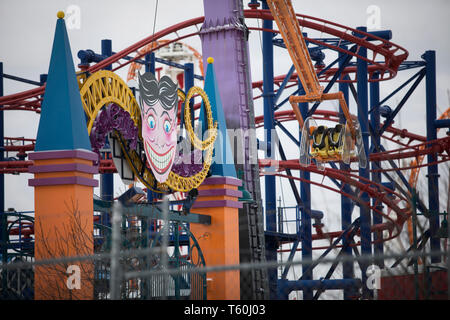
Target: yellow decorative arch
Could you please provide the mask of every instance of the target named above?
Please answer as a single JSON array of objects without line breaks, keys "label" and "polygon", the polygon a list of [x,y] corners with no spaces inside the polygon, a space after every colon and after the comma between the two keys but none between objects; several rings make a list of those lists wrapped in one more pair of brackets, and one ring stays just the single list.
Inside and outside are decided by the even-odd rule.
[{"label": "yellow decorative arch", "polygon": [[130,114],[131,118],[137,126],[140,122],[140,109],[131,89],[127,85],[118,75],[110,71],[105,70],[101,70],[88,77],[81,87],[80,91],[83,107],[88,119],[87,127],[89,134],[91,130],[96,117],[103,106],[109,103],[114,103]]}]

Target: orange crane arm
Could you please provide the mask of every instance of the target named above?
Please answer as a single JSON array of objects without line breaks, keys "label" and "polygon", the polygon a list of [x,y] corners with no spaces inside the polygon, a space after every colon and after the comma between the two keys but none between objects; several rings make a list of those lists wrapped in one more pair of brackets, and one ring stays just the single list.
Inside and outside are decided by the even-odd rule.
[{"label": "orange crane arm", "polygon": [[291,96],[289,100],[291,104],[297,119],[301,127],[303,126],[303,119],[297,104],[301,102],[310,102],[328,100],[338,100],[351,130],[353,137],[355,133],[351,116],[349,112],[348,107],[344,98],[342,92],[324,94],[313,65],[311,58],[292,5],[291,0],[267,0],[267,3],[275,20],[294,65],[305,92],[305,95],[299,97]]},{"label": "orange crane arm", "polygon": [[286,46],[305,91],[306,96],[313,98],[315,97],[320,98],[323,89],[320,85],[304,39],[298,22],[296,18],[295,13],[290,0],[267,0],[267,3],[277,24]]}]

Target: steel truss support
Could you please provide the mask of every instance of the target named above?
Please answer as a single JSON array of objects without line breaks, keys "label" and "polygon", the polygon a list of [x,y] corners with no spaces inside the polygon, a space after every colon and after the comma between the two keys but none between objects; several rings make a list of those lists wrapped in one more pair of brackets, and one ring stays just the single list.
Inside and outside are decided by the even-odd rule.
[{"label": "steel truss support", "polygon": [[[436,84],[436,55],[435,51],[426,51],[422,57],[426,63],[426,117],[427,141],[433,140],[437,139],[437,131],[434,123],[437,117]],[[432,252],[436,252],[440,251],[440,239],[436,235],[440,225],[439,211],[439,183],[438,164],[428,166],[428,201],[430,218],[429,216],[431,237],[430,242],[430,248]],[[427,155],[427,162],[431,163],[437,160],[437,153],[431,153]],[[441,256],[432,256],[431,261],[433,263],[437,263],[441,262]]]},{"label": "steel truss support", "polygon": [[[369,150],[369,135],[368,112],[368,62],[362,59],[357,59],[357,85],[358,107],[358,120],[360,124],[365,151],[367,154]],[[369,256],[372,255],[371,234],[371,214],[370,209],[364,206],[360,206],[361,232],[361,254]],[[362,265],[361,276],[363,284],[365,284],[367,280],[367,276],[366,272],[370,263],[364,262]],[[365,168],[359,168],[359,176],[366,179],[370,179],[370,169],[368,166]],[[371,293],[367,286],[363,285],[362,290],[363,298],[370,298]],[[367,56],[367,49],[363,47],[359,47],[359,55],[365,59]],[[369,203],[370,198],[366,192],[365,192],[360,196],[364,203]],[[359,27],[356,29],[365,32],[367,31],[366,27]],[[366,154],[368,160],[370,155]]]},{"label": "steel truss support", "polygon": [[[349,228],[352,222],[352,213],[354,208],[354,204],[349,197],[342,195],[341,198],[341,226],[343,231]],[[354,267],[352,262],[347,261],[342,262],[343,278],[348,279],[354,278]],[[348,83],[344,82],[339,82],[339,91],[343,92],[347,105],[349,105],[349,88]],[[349,257],[353,254],[350,246],[349,248],[349,240],[343,237],[342,242],[343,247],[342,254]],[[344,300],[350,300],[356,295],[355,292],[356,291],[354,287],[348,287],[343,290]],[[342,109],[340,107],[339,112],[339,123],[345,123],[345,117]],[[340,169],[346,171],[350,170],[350,166],[342,162],[340,164]],[[341,68],[344,64],[343,58],[348,55],[341,53],[339,55],[340,59],[341,58],[339,66]],[[352,189],[347,185],[345,183],[343,191],[347,193],[352,193]],[[344,76],[343,80],[348,79],[348,76]],[[342,48],[347,50],[347,47]]]},{"label": "steel truss support", "polygon": [[[108,201],[112,201],[114,197],[114,173],[102,173],[100,179],[100,191],[102,200]],[[112,55],[112,41],[108,39],[101,40],[101,53],[104,58],[106,58]],[[111,70],[113,65],[109,65],[104,68],[106,70]],[[106,138],[106,145],[109,146],[108,138]],[[102,217],[102,222],[105,217]],[[109,220],[106,224],[109,225]]]},{"label": "steel truss support", "polygon": [[[340,279],[329,279],[337,266],[337,263],[334,263],[329,270],[325,278],[318,280],[309,279],[309,274],[332,250],[336,248],[339,243],[344,239],[348,239],[347,245],[342,248],[338,256],[348,249],[350,244],[353,244],[352,239],[360,228],[360,218],[357,218],[354,222],[349,225],[347,229],[343,231],[341,235],[335,239],[328,249],[325,250],[319,258],[310,263],[306,264],[306,263],[302,264],[304,269],[306,265],[306,269],[298,280],[294,281],[290,281],[284,278],[280,279],[278,287],[279,292],[279,296],[287,297],[288,293],[294,290],[301,290],[312,293],[314,290],[318,290],[315,295],[310,298],[312,299],[317,299],[323,291],[330,289],[340,289],[349,290],[361,287],[361,280],[359,279],[348,278]],[[306,261],[312,261],[311,259]]]},{"label": "steel truss support", "polygon": [[[300,183],[301,197],[303,201],[303,206],[301,210],[301,232],[302,260],[312,260],[312,236],[311,213],[311,185],[302,181]],[[310,264],[306,263],[302,265],[302,277],[306,280],[313,280],[313,269]],[[313,290],[307,287],[303,289],[303,300],[313,300]],[[299,103],[298,105],[301,113],[304,118],[308,114],[309,108],[308,103]],[[300,171],[300,178],[310,180],[310,173],[305,171]],[[304,90],[301,82],[298,80],[299,91],[303,96]],[[299,141],[301,141],[301,131],[299,131]]]},{"label": "steel truss support", "polygon": [[[378,105],[380,97],[380,85],[378,81],[370,82],[370,106],[372,107]],[[384,259],[380,257],[383,255],[383,242],[379,242],[374,244],[374,260],[375,264],[382,268],[384,267]],[[380,113],[379,108],[375,108],[370,117],[371,126],[374,128],[380,128]],[[371,136],[371,150],[373,150],[375,145],[379,145],[381,141],[379,133]],[[374,211],[372,211],[372,221],[374,225],[381,224],[383,220],[381,216]],[[381,184],[381,172],[372,172],[372,181],[378,184]],[[381,166],[380,161],[371,163],[372,170]],[[373,198],[372,203],[378,210],[382,211],[382,205],[380,204],[376,205],[376,200]],[[382,235],[377,232],[374,235],[374,242],[382,238]],[[379,76],[378,73],[374,73],[373,78],[377,80]]]}]

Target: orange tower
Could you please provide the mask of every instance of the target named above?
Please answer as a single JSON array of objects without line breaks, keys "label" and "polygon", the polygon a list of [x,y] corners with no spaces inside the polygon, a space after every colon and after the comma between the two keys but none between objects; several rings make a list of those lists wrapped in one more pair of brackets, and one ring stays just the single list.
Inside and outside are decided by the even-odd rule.
[{"label": "orange tower", "polygon": [[[190,224],[191,231],[198,241],[205,259],[206,266],[227,266],[239,264],[239,208],[242,208],[242,203],[237,200],[243,195],[237,188],[242,185],[242,181],[236,177],[236,172],[227,131],[225,118],[217,85],[213,65],[214,59],[208,57],[208,64],[205,79],[205,91],[210,101],[214,120],[218,122],[218,130],[219,136],[216,143],[211,170],[212,176],[206,179],[198,189],[199,195],[191,211],[201,214],[211,215],[211,225]],[[207,298],[211,300],[240,300],[240,273],[236,270],[207,273]]]},{"label": "orange tower", "polygon": [[[35,187],[35,261],[50,259],[89,255],[93,255],[93,188],[99,184],[92,176],[99,170],[92,162],[98,160],[98,155],[92,152],[86,124],[64,19],[64,13],[58,11],[58,16],[41,116],[36,141],[35,152],[29,155],[34,164],[30,169],[35,178],[29,180],[29,185]],[[38,265],[35,269],[35,300],[63,299],[93,299],[93,263],[84,261],[68,261],[51,264]]]},{"label": "orange tower", "polygon": [[[239,179],[231,177],[212,176],[206,179],[199,188],[199,195],[193,207],[192,211],[200,214],[206,214],[211,216],[211,225],[195,224],[190,224],[191,231],[199,242],[205,261],[206,267],[215,266],[227,266],[239,264],[239,222],[238,209],[242,207],[242,203],[237,200],[242,196],[242,192],[237,189],[243,182]],[[207,298],[210,300],[240,300],[240,273],[238,269],[237,270],[213,272],[207,274]]]}]

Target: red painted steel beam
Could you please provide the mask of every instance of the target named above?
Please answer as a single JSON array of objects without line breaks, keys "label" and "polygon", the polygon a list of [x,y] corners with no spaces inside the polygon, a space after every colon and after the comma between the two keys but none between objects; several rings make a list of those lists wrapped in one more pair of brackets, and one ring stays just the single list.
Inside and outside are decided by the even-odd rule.
[{"label": "red painted steel beam", "polygon": [[[393,77],[396,73],[399,66],[408,56],[408,52],[401,47],[391,42],[363,32],[335,23],[321,19],[297,14],[301,26],[311,28],[326,33],[367,48],[373,52],[373,60],[367,59],[373,66],[372,68],[378,68],[377,71],[383,71],[380,80],[386,80]],[[160,31],[151,36],[147,37],[136,43],[105,59],[87,68],[86,71],[92,73],[102,69],[111,64],[119,62],[123,58],[137,51],[143,47],[170,34],[199,24],[204,21],[204,17],[198,17],[174,25]],[[9,107],[18,108],[21,106],[33,105],[37,107],[40,105],[35,101],[25,101],[33,98],[38,99],[45,92],[45,84],[43,86],[11,95],[0,97],[0,105],[3,105],[6,110]],[[273,19],[269,10],[259,10],[253,9],[244,11],[245,18],[268,19]],[[358,55],[329,44],[312,39],[307,40],[317,43],[338,51],[342,51],[353,55],[359,57]],[[375,61],[376,55],[381,55],[385,57],[385,64],[381,64]],[[367,38],[374,39],[382,43],[377,45],[367,40]],[[184,38],[198,34],[198,32],[180,37],[177,35],[178,38]],[[390,72],[390,78],[384,78],[384,71]],[[120,65],[117,69],[122,67],[131,62],[131,60],[126,63]],[[351,35],[356,32],[359,36]],[[335,70],[329,72],[334,75]],[[396,56],[395,53],[401,53]]]}]

